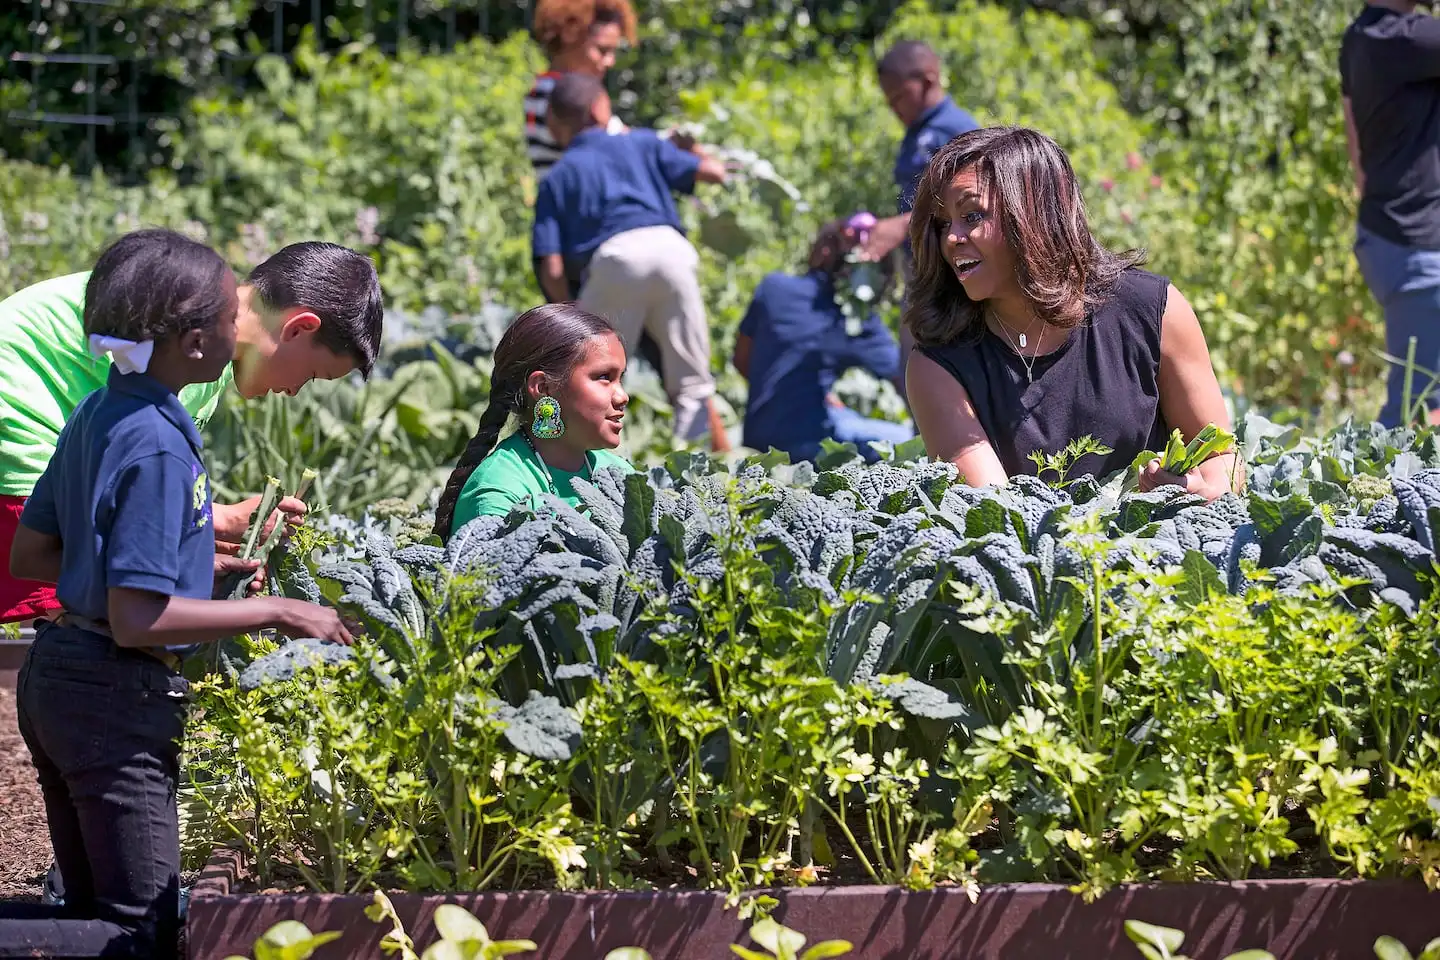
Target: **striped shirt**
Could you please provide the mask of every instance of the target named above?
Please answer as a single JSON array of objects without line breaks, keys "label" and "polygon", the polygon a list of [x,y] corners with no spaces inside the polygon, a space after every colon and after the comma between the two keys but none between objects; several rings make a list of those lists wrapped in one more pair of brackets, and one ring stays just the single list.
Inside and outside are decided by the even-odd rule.
[{"label": "striped shirt", "polygon": [[[556,143],[547,126],[548,98],[561,73],[552,71],[540,74],[524,101],[526,114],[525,127],[528,155],[535,169],[537,180],[542,179],[563,154],[562,148]],[[612,116],[606,130],[611,134],[622,133],[627,129],[617,116]]]}]

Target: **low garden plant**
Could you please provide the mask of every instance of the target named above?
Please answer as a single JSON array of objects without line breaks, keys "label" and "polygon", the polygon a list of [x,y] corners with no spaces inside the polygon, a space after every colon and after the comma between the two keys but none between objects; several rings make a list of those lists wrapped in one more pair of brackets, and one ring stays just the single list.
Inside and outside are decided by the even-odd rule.
[{"label": "low garden plant", "polygon": [[252,638],[201,688],[186,767],[209,826],[191,838],[195,857],[219,838],[244,847],[264,884],[353,892],[378,884],[422,890],[703,886],[732,892],[783,884],[878,882],[914,887],[1034,879],[1064,882],[1091,898],[1122,882],[1291,875],[1416,876],[1439,886],[1440,740],[1432,732],[1440,681],[1432,517],[1440,495],[1440,453],[1434,433],[1351,425],[1316,440],[1252,417],[1236,433],[1250,466],[1250,489],[1209,504],[1171,487],[1142,495],[1084,478],[977,490],[905,447],[873,466],[834,446],[813,465],[757,456],[731,466],[691,453],[629,478],[603,472],[584,491],[584,513],[562,505],[471,522],[444,547],[422,540],[400,547],[373,523],[344,523],[308,543],[308,564],[325,598],[365,620],[368,636],[351,650]]}]

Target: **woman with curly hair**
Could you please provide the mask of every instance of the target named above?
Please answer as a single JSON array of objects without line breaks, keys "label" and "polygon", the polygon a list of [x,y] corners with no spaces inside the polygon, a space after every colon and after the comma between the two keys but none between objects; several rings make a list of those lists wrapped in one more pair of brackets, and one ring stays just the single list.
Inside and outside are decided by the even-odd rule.
[{"label": "woman with curly hair", "polygon": [[[602,79],[615,62],[616,53],[622,43],[635,44],[637,37],[636,15],[628,0],[540,0],[534,13],[533,34],[547,56],[548,68],[536,80],[525,101],[527,152],[535,168],[537,180],[541,179],[563,152],[547,128],[548,99],[557,79],[564,73],[584,73]],[[612,118],[609,133],[622,132],[625,128],[618,118]]]},{"label": "woman with curly hair", "polygon": [[[1144,450],[1162,450],[1173,428],[1188,441],[1209,423],[1228,429],[1230,422],[1199,322],[1184,296],[1164,277],[1139,269],[1140,254],[1107,251],[1092,234],[1074,172],[1064,151],[1050,137],[1023,127],[989,127],[960,134],[934,154],[919,183],[910,229],[916,269],[904,320],[918,344],[905,373],[914,418],[931,456],[953,462],[972,486],[1004,483],[1010,475],[1038,473],[1031,453],[1054,454],[1087,435],[1110,450],[1080,457],[1072,474],[1102,476],[1129,465]],[[1172,483],[1213,500],[1241,481],[1235,454],[1212,457],[1184,476],[1172,476],[1151,459],[1139,479],[1142,490]]]}]

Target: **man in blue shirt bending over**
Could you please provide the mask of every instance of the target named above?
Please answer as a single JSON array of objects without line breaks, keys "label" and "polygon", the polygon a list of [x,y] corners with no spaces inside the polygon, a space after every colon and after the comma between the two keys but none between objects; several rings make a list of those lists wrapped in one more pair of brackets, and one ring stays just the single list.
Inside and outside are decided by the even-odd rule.
[{"label": "man in blue shirt bending over", "polygon": [[840,404],[830,393],[835,382],[850,366],[866,369],[881,379],[898,380],[901,367],[898,345],[880,318],[868,311],[856,329],[847,329],[847,320],[837,300],[837,273],[843,269],[844,255],[854,242],[837,222],[822,230],[811,250],[808,273],[796,275],[774,272],[763,278],[741,323],[733,361],[750,386],[743,437],[744,446],[763,451],[772,447],[790,454],[792,462],[812,460],[820,454],[822,438],[854,443],[867,460],[878,458],[869,441],[899,444],[915,435],[907,425],[866,418]]},{"label": "man in blue shirt bending over", "polygon": [[729,445],[713,403],[709,330],[697,275],[698,253],[685,236],[671,191],[692,193],[697,182],[724,183],[727,174],[719,161],[682,149],[648,129],[633,129],[626,135],[609,135],[610,101],[597,77],[568,73],[557,80],[550,95],[547,123],[564,153],[539,186],[532,239],[534,256],[540,263],[540,281],[552,303],[574,299],[567,277],[567,267],[583,276],[578,303],[612,322],[630,354],[637,351],[642,330],[648,332],[662,350],[661,376],[673,406],[675,435],[686,441],[710,433],[712,449],[723,452]]}]

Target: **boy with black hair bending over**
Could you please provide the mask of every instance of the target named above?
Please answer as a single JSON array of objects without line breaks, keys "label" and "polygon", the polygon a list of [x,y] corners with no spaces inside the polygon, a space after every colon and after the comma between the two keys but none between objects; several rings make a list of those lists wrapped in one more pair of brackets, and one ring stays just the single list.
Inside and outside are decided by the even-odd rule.
[{"label": "boy with black hair bending over", "polygon": [[739,330],[733,362],[750,386],[744,426],[743,445],[762,451],[771,448],[788,453],[793,463],[818,457],[823,439],[854,443],[867,460],[879,459],[869,442],[902,443],[915,435],[907,425],[866,418],[844,406],[830,394],[835,382],[849,367],[859,367],[897,384],[901,370],[900,348],[878,315],[868,309],[854,321],[848,321],[837,299],[837,287],[843,285],[844,255],[857,244],[855,234],[839,222],[823,228],[811,249],[808,272],[798,275],[771,272],[758,286]]},{"label": "boy with black hair bending over", "polygon": [[567,278],[567,266],[584,277],[577,298],[582,307],[611,321],[628,349],[634,351],[644,330],[661,346],[663,383],[674,408],[675,434],[684,441],[710,433],[712,450],[723,451],[730,447],[713,403],[714,381],[710,368],[709,331],[697,275],[698,253],[685,236],[671,191],[692,193],[697,182],[725,183],[726,171],[719,161],[680,148],[648,129],[633,129],[625,136],[609,136],[605,129],[611,115],[610,102],[599,79],[574,72],[558,79],[550,95],[548,121],[553,136],[566,151],[540,184],[532,237],[534,257],[540,262],[540,281],[549,300],[560,302],[576,299]]}]

